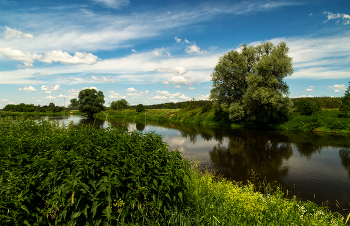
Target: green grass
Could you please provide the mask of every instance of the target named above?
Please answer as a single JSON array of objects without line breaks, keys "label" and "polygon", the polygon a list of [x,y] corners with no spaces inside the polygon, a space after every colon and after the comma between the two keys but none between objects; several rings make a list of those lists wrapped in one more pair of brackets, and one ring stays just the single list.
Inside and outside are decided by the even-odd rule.
[{"label": "green grass", "polygon": [[224,110],[210,109],[206,111],[202,108],[197,108],[192,110],[174,109],[150,109],[138,114],[135,110],[114,111],[100,112],[95,116],[101,119],[115,119],[142,122],[149,121],[188,124],[194,124],[204,126],[229,126],[232,128],[252,128],[297,131],[312,131],[338,133],[350,133],[350,116],[345,117],[340,115],[339,110],[323,110],[316,115],[310,116],[304,116],[297,112],[293,112],[288,121],[273,124],[263,125],[256,125],[241,123],[237,123],[233,122],[228,119],[228,111]]}]

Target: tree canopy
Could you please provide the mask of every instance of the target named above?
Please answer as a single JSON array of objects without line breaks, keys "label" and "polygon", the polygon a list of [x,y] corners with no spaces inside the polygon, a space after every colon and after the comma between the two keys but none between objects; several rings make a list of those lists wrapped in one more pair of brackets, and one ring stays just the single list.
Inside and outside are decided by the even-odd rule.
[{"label": "tree canopy", "polygon": [[119,99],[121,100],[113,101],[110,103],[110,107],[114,110],[118,110],[118,111],[129,108],[129,103],[124,99]]},{"label": "tree canopy", "polygon": [[345,92],[344,97],[342,97],[342,102],[340,108],[339,106],[339,110],[340,110],[342,114],[347,115],[350,110],[350,83],[349,81],[349,86]]},{"label": "tree canopy", "polygon": [[235,121],[240,120],[246,120],[256,123],[264,123],[281,120],[291,114],[293,103],[288,97],[289,91],[289,86],[282,80],[287,76],[293,74],[292,62],[292,58],[288,57],[288,48],[286,43],[282,42],[276,45],[270,42],[266,42],[256,46],[250,46],[243,44],[238,51],[231,51],[221,57],[212,74],[213,86],[211,92],[210,99],[220,105],[225,105],[230,107],[230,119]]},{"label": "tree canopy", "polygon": [[104,108],[103,104],[105,103],[103,91],[98,91],[94,89],[84,89],[79,92],[79,94],[78,99],[79,97],[78,103],[79,103],[78,107],[80,111],[87,114],[89,118],[93,118],[93,114],[97,113],[103,110]]}]

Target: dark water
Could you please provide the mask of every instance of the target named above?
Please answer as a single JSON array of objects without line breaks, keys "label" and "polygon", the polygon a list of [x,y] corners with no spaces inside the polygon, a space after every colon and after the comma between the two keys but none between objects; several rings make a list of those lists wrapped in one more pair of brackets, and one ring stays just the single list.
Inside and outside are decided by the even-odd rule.
[{"label": "dark water", "polygon": [[[214,169],[228,179],[245,182],[249,180],[259,182],[266,181],[270,183],[275,182],[281,185],[290,195],[294,195],[303,200],[311,200],[320,205],[327,205],[334,211],[342,212],[341,208],[336,206],[337,202],[344,209],[350,210],[350,136],[321,133],[282,131],[264,131],[241,129],[217,128],[210,128],[191,125],[179,125],[146,123],[148,124],[127,122],[128,130],[136,130],[145,132],[154,131],[162,136],[172,149],[176,149],[183,153],[184,157],[201,159],[203,168]],[[112,122],[97,120],[90,121],[79,116],[59,116],[57,117],[45,117],[67,124],[71,121],[76,125],[90,123],[99,128],[119,125],[116,121]],[[259,176],[252,177],[252,171]]]}]

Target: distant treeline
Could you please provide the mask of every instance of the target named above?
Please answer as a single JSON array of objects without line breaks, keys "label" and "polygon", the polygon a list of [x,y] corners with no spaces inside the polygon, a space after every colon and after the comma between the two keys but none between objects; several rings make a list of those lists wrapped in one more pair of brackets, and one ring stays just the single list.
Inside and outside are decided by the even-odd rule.
[{"label": "distant treeline", "polygon": [[300,98],[292,98],[293,104],[294,102],[294,107],[298,107],[298,104],[299,100],[307,98],[313,101],[319,106],[323,109],[334,109],[339,108],[342,102],[342,98],[340,97],[302,97]]},{"label": "distant treeline", "polygon": [[[189,106],[200,107],[202,107],[212,103],[211,101],[207,100],[193,100],[191,101],[179,102],[175,103],[171,102],[162,104],[146,105],[145,106],[146,109],[185,109]],[[135,108],[137,106],[132,106],[132,108]]]},{"label": "distant treeline", "polygon": [[41,106],[40,105],[28,104],[21,103],[16,105],[14,104],[10,104],[6,105],[3,109],[3,111],[20,112],[54,112],[52,113],[60,112],[65,109],[65,107],[57,106],[56,107],[54,103],[50,103],[49,105],[45,105]]}]

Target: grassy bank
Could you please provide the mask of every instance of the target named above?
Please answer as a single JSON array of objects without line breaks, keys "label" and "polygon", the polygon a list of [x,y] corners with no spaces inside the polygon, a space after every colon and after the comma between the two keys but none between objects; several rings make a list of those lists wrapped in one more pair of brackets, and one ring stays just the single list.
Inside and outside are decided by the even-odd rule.
[{"label": "grassy bank", "polygon": [[90,126],[75,127],[71,125],[65,128],[47,121],[36,123],[32,121],[13,121],[0,118],[0,221],[2,225],[346,225],[346,219],[310,202],[299,202],[296,197],[287,200],[279,189],[273,191],[267,186],[263,194],[256,191],[253,185],[245,186],[216,177],[209,173],[201,173],[196,165],[188,165],[178,152],[170,152],[161,137],[153,133],[129,132],[122,128],[96,129]]},{"label": "grassy bank", "polygon": [[112,119],[135,121],[141,122],[148,121],[177,123],[190,124],[195,124],[205,126],[230,126],[233,128],[241,127],[248,128],[272,129],[296,131],[317,131],[337,133],[350,133],[350,116],[346,117],[340,116],[340,112],[337,110],[324,110],[314,116],[303,116],[298,112],[294,112],[288,121],[280,123],[264,125],[255,125],[240,123],[234,123],[228,119],[228,110],[208,109],[204,107],[191,110],[173,109],[150,109],[138,114],[135,110],[112,111],[100,112],[95,116],[102,119]]}]

